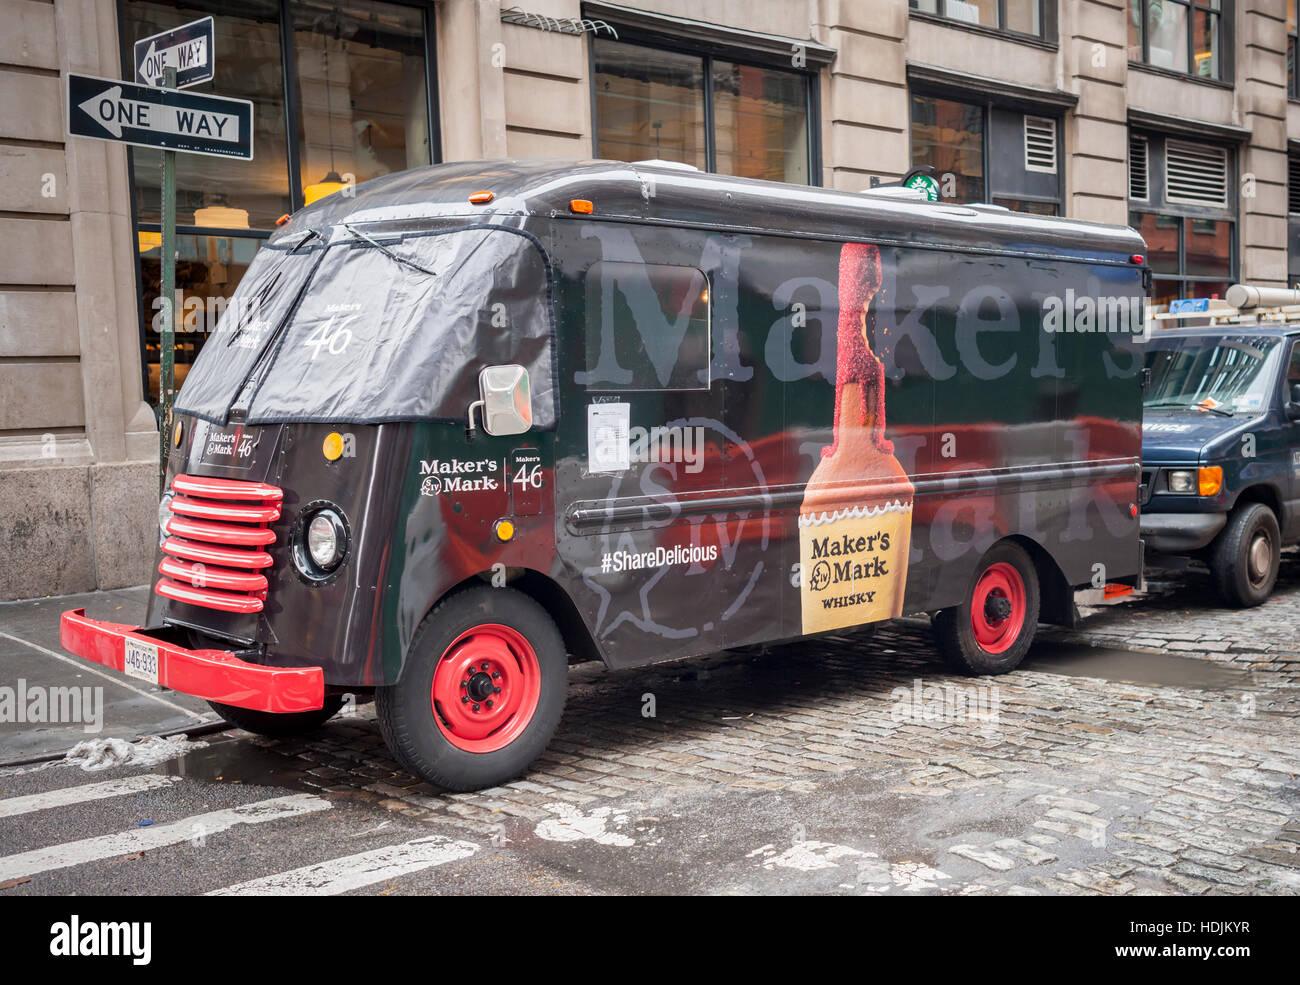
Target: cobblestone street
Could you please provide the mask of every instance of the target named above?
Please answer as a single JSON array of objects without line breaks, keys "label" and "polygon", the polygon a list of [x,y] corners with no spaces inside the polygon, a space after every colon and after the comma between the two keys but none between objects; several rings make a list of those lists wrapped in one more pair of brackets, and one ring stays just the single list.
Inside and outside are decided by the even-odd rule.
[{"label": "cobblestone street", "polygon": [[[1286,557],[1276,597],[1259,610],[1220,609],[1203,574],[1186,572],[1153,579],[1149,594],[1088,612],[1081,632],[1046,630],[1024,667],[1000,679],[951,676],[937,659],[924,620],[903,621],[879,630],[618,674],[590,664],[572,668],[568,711],[552,748],[526,778],[472,795],[440,793],[405,774],[388,756],[368,705],[338,718],[307,740],[273,741],[234,731],[207,737],[211,745],[155,769],[178,780],[172,811],[183,815],[189,795],[203,802],[294,792],[318,795],[334,812],[308,814],[272,852],[257,842],[210,843],[197,866],[166,865],[167,848],[153,864],[64,866],[7,892],[80,892],[93,883],[100,892],[200,891],[282,870],[287,852],[314,864],[342,853],[329,828],[347,818],[369,839],[441,835],[468,856],[388,883],[387,892],[835,892],[881,894],[1300,894],[1300,802],[1297,685],[1300,668],[1300,555]],[[61,763],[46,769],[7,771],[6,797],[83,782],[85,776]],[[15,852],[32,833],[0,823],[0,853]],[[94,778],[139,774],[128,765]],[[62,840],[46,827],[36,841]]]}]

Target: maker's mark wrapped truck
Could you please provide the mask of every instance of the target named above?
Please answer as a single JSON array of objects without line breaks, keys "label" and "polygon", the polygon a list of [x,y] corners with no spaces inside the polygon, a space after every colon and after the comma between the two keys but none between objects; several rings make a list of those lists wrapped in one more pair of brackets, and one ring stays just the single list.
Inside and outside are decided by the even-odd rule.
[{"label": "maker's mark wrapped truck", "polygon": [[931,613],[939,646],[966,672],[1002,674],[1023,659],[1039,622],[1069,623],[1075,587],[1137,578],[1144,246],[1133,230],[963,206],[731,178],[660,163],[491,161],[434,166],[381,178],[300,211],[263,246],[179,394],[159,521],[159,555],[146,629],[64,614],[61,641],[74,654],[207,700],[231,723],[267,735],[316,728],[351,694],[374,693],[380,726],[396,757],[417,776],[448,789],[472,789],[518,776],[543,750],[562,716],[569,661],[594,658],[621,669],[749,644],[848,630],[907,614]]}]

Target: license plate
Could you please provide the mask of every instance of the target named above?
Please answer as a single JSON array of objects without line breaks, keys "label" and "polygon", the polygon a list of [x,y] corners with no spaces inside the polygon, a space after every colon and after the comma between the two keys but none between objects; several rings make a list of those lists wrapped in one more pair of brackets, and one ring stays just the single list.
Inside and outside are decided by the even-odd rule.
[{"label": "license plate", "polygon": [[126,675],[143,680],[155,685],[159,684],[159,657],[157,644],[151,643],[128,637],[125,642],[123,671]]}]

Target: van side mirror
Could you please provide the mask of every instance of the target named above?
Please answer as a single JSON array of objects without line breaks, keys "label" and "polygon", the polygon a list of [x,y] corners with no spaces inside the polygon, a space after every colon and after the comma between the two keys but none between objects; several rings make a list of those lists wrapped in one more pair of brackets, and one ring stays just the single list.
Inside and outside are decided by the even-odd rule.
[{"label": "van side mirror", "polygon": [[1292,419],[1300,419],[1300,383],[1291,385],[1290,394],[1290,401],[1286,409],[1288,417]]},{"label": "van side mirror", "polygon": [[469,406],[466,437],[471,440],[475,427],[475,409],[481,409],[483,429],[490,435],[510,435],[524,433],[531,428],[533,421],[530,384],[527,370],[522,366],[511,364],[484,367],[479,374],[480,399]]}]

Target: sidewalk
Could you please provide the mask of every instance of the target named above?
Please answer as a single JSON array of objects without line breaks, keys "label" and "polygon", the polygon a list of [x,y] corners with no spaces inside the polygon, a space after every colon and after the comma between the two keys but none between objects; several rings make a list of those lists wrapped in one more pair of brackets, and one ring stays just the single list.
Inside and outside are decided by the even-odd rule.
[{"label": "sidewalk", "polygon": [[33,688],[93,688],[91,708],[99,710],[100,731],[84,723],[36,723],[12,720],[15,701],[0,698],[0,764],[63,753],[87,738],[133,738],[208,724],[218,720],[205,701],[134,680],[112,670],[71,657],[59,646],[59,622],[62,611],[83,606],[90,617],[137,625],[144,621],[149,586],[141,587],[0,604],[0,695],[17,694],[24,688],[30,696]]}]

